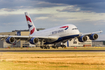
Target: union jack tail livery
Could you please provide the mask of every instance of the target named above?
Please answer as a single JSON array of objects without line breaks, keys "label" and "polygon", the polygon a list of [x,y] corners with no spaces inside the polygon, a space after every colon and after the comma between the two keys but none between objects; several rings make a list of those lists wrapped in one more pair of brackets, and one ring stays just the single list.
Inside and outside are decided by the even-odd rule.
[{"label": "union jack tail livery", "polygon": [[25,15],[28,26],[30,32],[30,36],[31,36],[37,31],[29,15],[26,11],[25,14]]}]

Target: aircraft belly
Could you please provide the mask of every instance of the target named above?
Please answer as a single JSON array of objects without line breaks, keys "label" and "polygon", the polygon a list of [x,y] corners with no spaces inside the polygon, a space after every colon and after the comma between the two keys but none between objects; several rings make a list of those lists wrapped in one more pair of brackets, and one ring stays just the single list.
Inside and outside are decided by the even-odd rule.
[{"label": "aircraft belly", "polygon": [[63,42],[61,41],[69,39],[72,38],[74,38],[80,35],[78,33],[77,35],[73,35],[61,37],[58,38],[58,40],[51,42],[47,42],[44,44],[51,44],[59,42]]}]

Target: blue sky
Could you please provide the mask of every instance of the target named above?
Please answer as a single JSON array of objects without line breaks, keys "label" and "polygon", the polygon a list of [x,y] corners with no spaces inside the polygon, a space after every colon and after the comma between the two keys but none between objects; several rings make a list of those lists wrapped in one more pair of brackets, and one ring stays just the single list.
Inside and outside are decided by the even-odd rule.
[{"label": "blue sky", "polygon": [[105,27],[105,0],[0,0],[0,32],[11,32],[13,30],[21,30],[28,29],[28,28],[24,14],[24,12],[28,12],[30,15],[34,23],[37,28],[48,28],[61,25],[64,24],[73,24],[77,26],[79,28],[80,32],[85,33],[92,32],[100,30],[103,30],[103,33],[99,34],[99,39],[97,40],[105,40],[105,31],[104,33]]}]

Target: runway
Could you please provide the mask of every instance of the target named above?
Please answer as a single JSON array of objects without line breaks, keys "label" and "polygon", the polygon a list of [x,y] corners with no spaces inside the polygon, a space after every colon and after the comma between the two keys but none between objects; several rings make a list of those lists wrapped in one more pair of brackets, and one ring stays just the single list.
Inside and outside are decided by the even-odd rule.
[{"label": "runway", "polygon": [[105,50],[0,50],[0,52],[105,52]]}]

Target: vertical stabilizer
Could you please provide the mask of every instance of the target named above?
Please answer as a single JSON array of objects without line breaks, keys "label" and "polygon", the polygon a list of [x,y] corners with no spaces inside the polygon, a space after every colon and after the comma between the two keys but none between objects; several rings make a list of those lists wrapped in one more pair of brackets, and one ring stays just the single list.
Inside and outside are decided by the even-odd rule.
[{"label": "vertical stabilizer", "polygon": [[29,15],[26,11],[25,14],[25,15],[28,26],[30,33],[30,37],[32,35],[37,31]]}]

